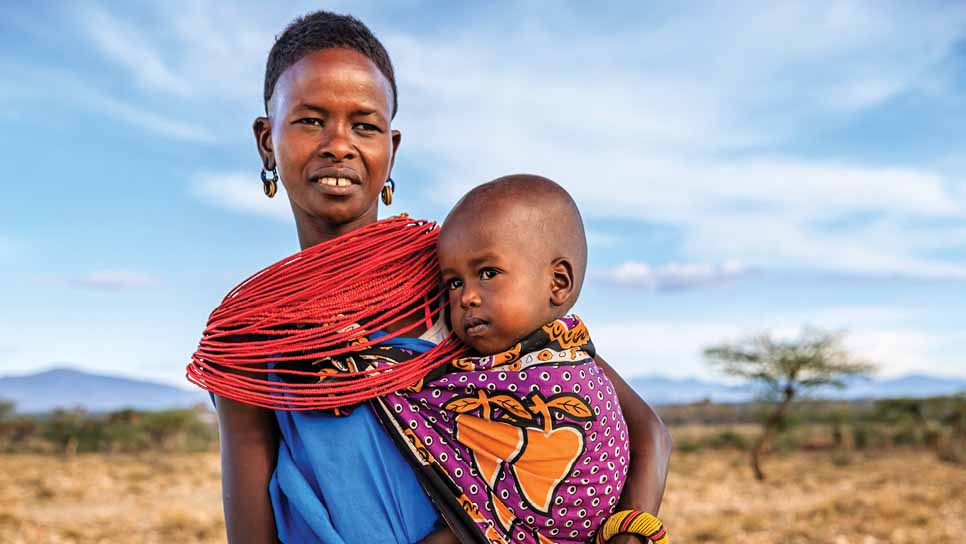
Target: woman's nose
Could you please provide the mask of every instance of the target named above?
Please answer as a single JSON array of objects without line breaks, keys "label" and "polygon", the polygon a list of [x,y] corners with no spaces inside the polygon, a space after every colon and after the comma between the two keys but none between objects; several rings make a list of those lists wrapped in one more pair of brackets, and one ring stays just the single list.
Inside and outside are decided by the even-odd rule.
[{"label": "woman's nose", "polygon": [[319,149],[321,155],[336,161],[350,160],[355,157],[354,147],[351,142],[350,127],[346,126],[341,123],[332,123],[326,132],[326,136]]}]

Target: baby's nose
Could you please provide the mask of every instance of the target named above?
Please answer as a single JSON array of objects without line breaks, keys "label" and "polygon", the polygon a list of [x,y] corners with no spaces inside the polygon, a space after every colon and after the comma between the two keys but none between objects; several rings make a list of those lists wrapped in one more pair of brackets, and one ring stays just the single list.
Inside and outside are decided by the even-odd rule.
[{"label": "baby's nose", "polygon": [[460,301],[462,308],[478,307],[480,306],[481,300],[477,291],[468,287],[464,287],[461,297]]}]

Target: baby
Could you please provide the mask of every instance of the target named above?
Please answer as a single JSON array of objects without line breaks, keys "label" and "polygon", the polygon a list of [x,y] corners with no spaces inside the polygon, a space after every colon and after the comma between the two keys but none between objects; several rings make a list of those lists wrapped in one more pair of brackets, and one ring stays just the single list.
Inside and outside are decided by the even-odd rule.
[{"label": "baby", "polygon": [[447,216],[438,237],[438,255],[452,330],[477,355],[457,360],[408,391],[384,399],[411,444],[439,485],[448,488],[457,506],[437,505],[462,542],[503,542],[562,543],[589,542],[617,505],[628,469],[628,435],[614,387],[594,360],[594,349],[585,326],[577,317],[566,315],[577,299],[586,269],[586,242],[580,214],[569,194],[556,183],[538,176],[516,175],[493,180],[470,191]]},{"label": "baby", "polygon": [[481,355],[488,355],[505,350],[548,323],[564,316],[577,300],[585,273],[587,249],[583,226],[576,204],[564,189],[549,179],[528,175],[514,175],[498,179],[474,188],[451,210],[442,227],[438,243],[438,254],[443,282],[448,291],[451,327],[457,336]]}]

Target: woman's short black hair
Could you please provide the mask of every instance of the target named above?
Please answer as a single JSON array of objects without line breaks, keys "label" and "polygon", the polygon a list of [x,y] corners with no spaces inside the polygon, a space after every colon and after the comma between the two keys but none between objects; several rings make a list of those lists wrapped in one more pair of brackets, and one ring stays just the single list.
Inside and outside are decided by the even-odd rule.
[{"label": "woman's short black hair", "polygon": [[364,55],[374,63],[390,83],[392,94],[392,107],[391,116],[394,117],[398,106],[397,97],[397,90],[392,63],[384,46],[361,21],[349,15],[342,15],[320,10],[296,18],[277,38],[269,54],[266,66],[264,85],[264,99],[266,107],[272,96],[276,82],[284,71],[307,55],[316,51],[333,48],[346,48],[354,50]]}]

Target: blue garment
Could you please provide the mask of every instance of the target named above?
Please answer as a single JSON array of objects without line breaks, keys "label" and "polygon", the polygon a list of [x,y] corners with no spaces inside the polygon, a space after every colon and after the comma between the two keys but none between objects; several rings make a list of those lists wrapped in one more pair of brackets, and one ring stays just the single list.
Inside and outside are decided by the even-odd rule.
[{"label": "blue garment", "polygon": [[[335,416],[325,412],[275,412],[281,434],[277,463],[269,488],[279,538],[284,544],[322,542],[327,544],[386,543],[412,544],[426,537],[437,526],[439,515],[420,485],[412,468],[399,451],[368,405],[364,404],[354,408],[349,416]],[[396,338],[385,343],[423,352],[434,346],[430,341],[412,338]]]}]

